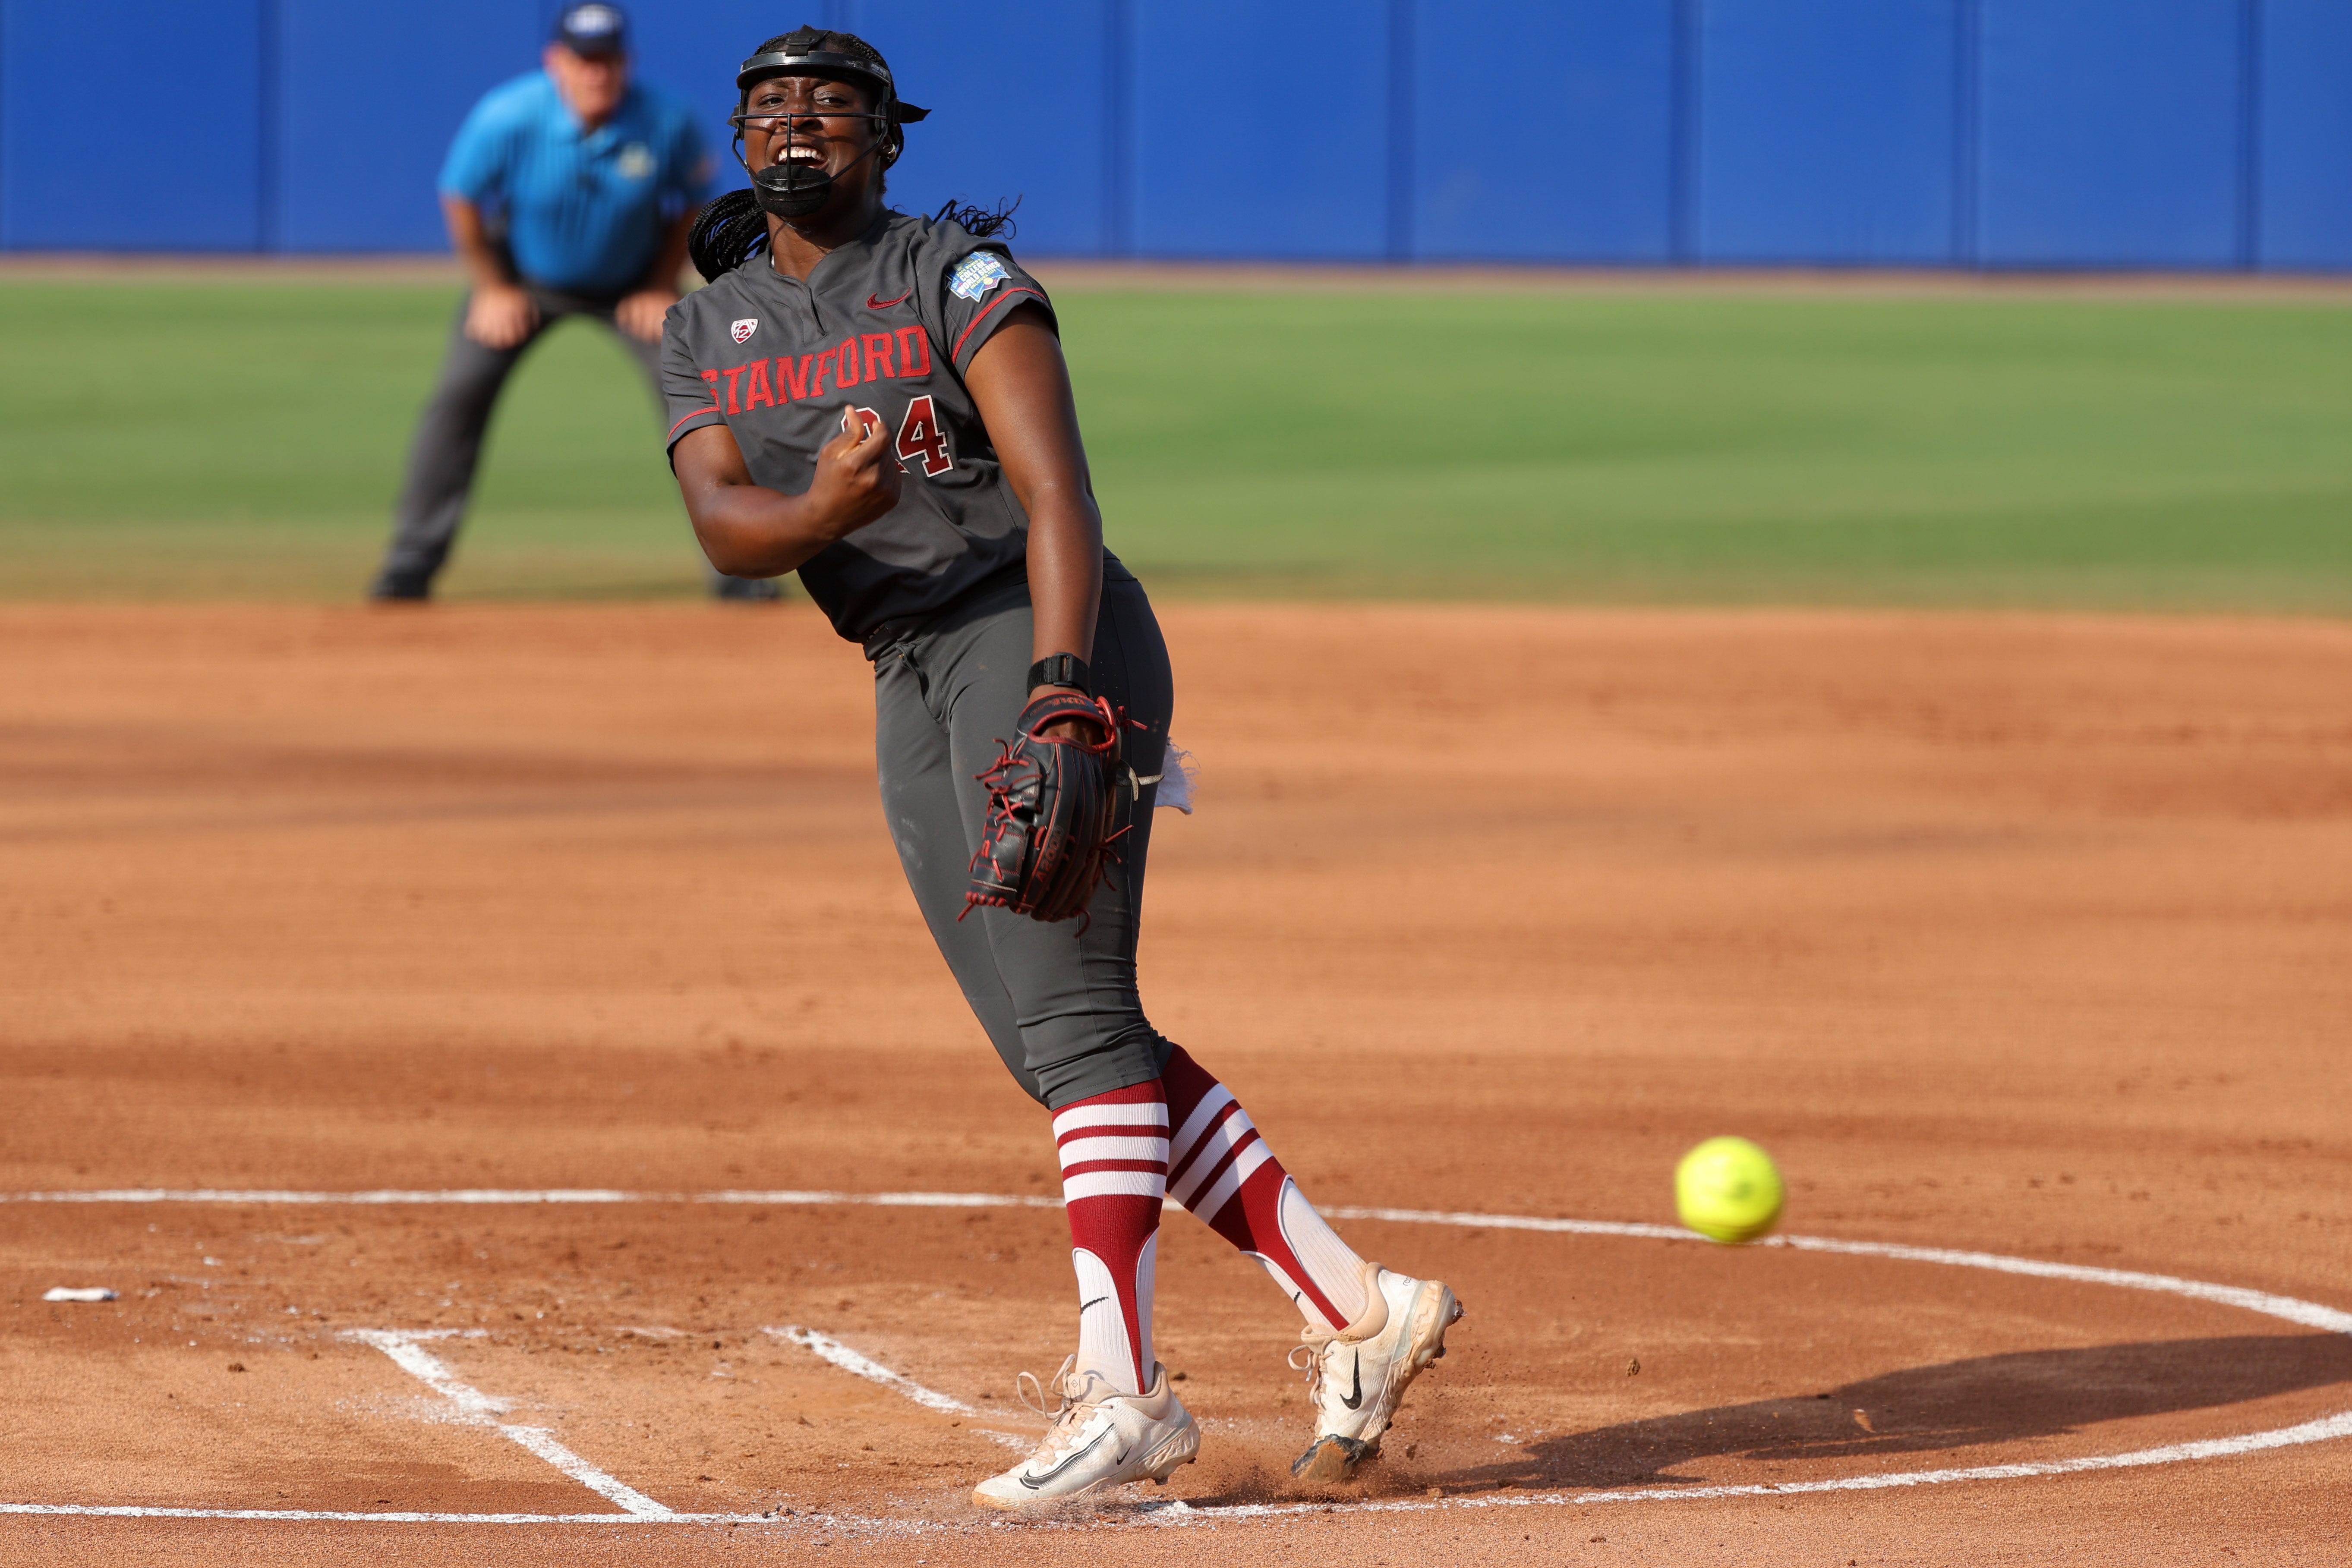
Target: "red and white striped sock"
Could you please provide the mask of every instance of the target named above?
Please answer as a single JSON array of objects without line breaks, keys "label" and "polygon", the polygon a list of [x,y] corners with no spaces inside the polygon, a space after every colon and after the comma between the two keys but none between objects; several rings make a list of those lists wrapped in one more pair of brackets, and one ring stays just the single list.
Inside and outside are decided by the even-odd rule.
[{"label": "red and white striped sock", "polygon": [[1091,1097],[1063,1108],[1053,1118],[1081,1305],[1077,1371],[1097,1373],[1125,1393],[1145,1394],[1155,1361],[1151,1333],[1156,1238],[1168,1177],[1168,1109],[1160,1083],[1154,1082]]},{"label": "red and white striped sock", "polygon": [[1229,1091],[1177,1047],[1164,1068],[1161,1081],[1173,1134],[1169,1144],[1168,1194],[1223,1238],[1261,1264],[1310,1321],[1339,1331],[1361,1315],[1367,1304],[1362,1283],[1363,1260],[1342,1240],[1302,1195]]}]

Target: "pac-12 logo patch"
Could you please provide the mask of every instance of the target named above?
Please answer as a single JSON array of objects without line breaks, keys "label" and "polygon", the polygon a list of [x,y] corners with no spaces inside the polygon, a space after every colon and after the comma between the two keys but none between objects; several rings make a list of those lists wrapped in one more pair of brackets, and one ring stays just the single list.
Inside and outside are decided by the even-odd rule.
[{"label": "pac-12 logo patch", "polygon": [[1002,258],[991,253],[980,252],[969,256],[957,265],[950,275],[950,292],[960,297],[977,302],[1010,276]]},{"label": "pac-12 logo patch", "polygon": [[733,341],[740,345],[748,341],[757,329],[759,323],[758,319],[741,319],[732,322],[730,329]]}]

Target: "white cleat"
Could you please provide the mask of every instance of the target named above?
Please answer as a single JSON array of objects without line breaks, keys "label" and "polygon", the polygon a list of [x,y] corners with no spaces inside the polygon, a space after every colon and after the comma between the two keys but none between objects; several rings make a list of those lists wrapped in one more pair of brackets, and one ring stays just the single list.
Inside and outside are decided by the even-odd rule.
[{"label": "white cleat", "polygon": [[[1050,1385],[1061,1399],[1057,1410],[1045,1410],[1043,1386],[1033,1403],[1024,1385],[1021,1390],[1024,1402],[1054,1418],[1054,1425],[1037,1448],[1021,1464],[974,1487],[971,1500],[984,1508],[1023,1510],[1147,1479],[1162,1484],[1176,1469],[1195,1459],[1201,1443],[1197,1423],[1174,1395],[1163,1366],[1154,1364],[1152,1388],[1141,1396],[1123,1394],[1096,1373],[1072,1371],[1076,1358],[1067,1358]],[[1030,1385],[1038,1381],[1025,1372],[1021,1377]]]},{"label": "white cleat", "polygon": [[1368,1303],[1360,1319],[1336,1333],[1310,1327],[1301,1332],[1304,1343],[1291,1353],[1292,1365],[1305,1371],[1318,1421],[1317,1436],[1291,1467],[1295,1477],[1321,1483],[1346,1480],[1378,1452],[1380,1443],[1412,1380],[1444,1352],[1444,1332],[1465,1314],[1449,1288],[1440,1281],[1418,1280],[1366,1263],[1363,1277]]}]

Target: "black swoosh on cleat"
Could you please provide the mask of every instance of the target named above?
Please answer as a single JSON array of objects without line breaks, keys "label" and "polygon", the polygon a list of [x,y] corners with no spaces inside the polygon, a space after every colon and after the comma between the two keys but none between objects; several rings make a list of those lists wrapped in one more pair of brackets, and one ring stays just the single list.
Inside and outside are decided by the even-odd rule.
[{"label": "black swoosh on cleat", "polygon": [[1353,1386],[1350,1394],[1342,1399],[1343,1405],[1351,1411],[1360,1408],[1362,1397],[1360,1383],[1360,1350],[1355,1354],[1353,1371]]},{"label": "black swoosh on cleat", "polygon": [[[1024,1473],[1017,1475],[1016,1479],[1022,1486],[1033,1490],[1040,1490],[1085,1456],[1112,1434],[1115,1428],[1108,1428],[1093,1440],[1043,1475],[1034,1479]],[[1122,1453],[1120,1462],[1127,1457]]]},{"label": "black swoosh on cleat", "polygon": [[1112,1298],[1108,1295],[1082,1302],[1079,1310],[1082,1313],[1093,1306],[1108,1301]]}]

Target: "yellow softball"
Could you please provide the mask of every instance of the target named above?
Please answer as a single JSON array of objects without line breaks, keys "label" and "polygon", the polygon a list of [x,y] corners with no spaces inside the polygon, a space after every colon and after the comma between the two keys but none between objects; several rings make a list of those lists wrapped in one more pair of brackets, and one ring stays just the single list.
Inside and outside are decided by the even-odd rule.
[{"label": "yellow softball", "polygon": [[1781,1216],[1785,1195],[1781,1176],[1769,1155],[1755,1143],[1737,1136],[1718,1136],[1701,1143],[1682,1158],[1675,1170],[1675,1184],[1677,1214],[1685,1227],[1720,1243],[1749,1242],[1770,1232]]}]

